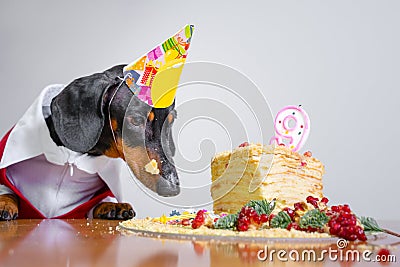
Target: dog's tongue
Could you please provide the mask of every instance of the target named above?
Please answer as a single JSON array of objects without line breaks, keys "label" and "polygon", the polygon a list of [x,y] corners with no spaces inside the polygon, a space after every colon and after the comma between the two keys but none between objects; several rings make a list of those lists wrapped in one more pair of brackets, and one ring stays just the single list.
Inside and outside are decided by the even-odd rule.
[{"label": "dog's tongue", "polygon": [[161,108],[169,107],[173,103],[180,76],[186,59],[191,40],[194,27],[193,25],[186,25],[182,29],[146,54],[125,67],[123,71],[124,78],[127,85],[134,94],[141,100],[152,107]]}]

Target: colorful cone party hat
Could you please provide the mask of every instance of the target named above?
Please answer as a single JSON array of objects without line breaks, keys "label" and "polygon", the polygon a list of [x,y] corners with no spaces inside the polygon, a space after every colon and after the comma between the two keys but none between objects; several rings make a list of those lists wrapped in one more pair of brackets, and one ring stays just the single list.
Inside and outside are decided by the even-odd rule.
[{"label": "colorful cone party hat", "polygon": [[185,25],[181,30],[147,53],[139,59],[128,65],[123,69],[123,73],[126,78],[125,82],[130,89],[138,98],[152,107],[163,108],[170,106],[174,100],[179,80],[188,52],[194,27],[193,25]]}]

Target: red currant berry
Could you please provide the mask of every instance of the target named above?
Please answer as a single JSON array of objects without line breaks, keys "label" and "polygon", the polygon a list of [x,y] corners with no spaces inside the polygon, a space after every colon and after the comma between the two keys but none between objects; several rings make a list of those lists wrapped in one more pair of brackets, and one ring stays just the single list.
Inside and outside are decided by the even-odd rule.
[{"label": "red currant berry", "polygon": [[204,210],[199,210],[196,215],[196,216],[192,222],[192,228],[195,229],[199,228],[205,221],[205,215]]},{"label": "red currant berry", "polygon": [[354,226],[358,223],[357,222],[356,218],[352,218],[348,220],[348,222],[349,226]]},{"label": "red currant berry", "polygon": [[351,210],[349,206],[350,205],[345,204],[344,206],[343,204],[342,210],[346,212],[351,212]]},{"label": "red currant berry", "polygon": [[328,210],[324,213],[329,217],[332,217],[334,214],[332,211]]},{"label": "red currant berry", "polygon": [[306,151],[306,153],[305,151],[303,155],[307,157],[312,157],[312,152],[310,151]]},{"label": "red currant berry", "polygon": [[341,225],[337,223],[334,223],[330,229],[331,234],[335,235],[340,231]]},{"label": "red currant berry", "polygon": [[248,216],[250,219],[254,219],[253,218],[258,216],[258,213],[253,209],[251,209],[248,214]]},{"label": "red currant berry", "polygon": [[316,199],[312,196],[308,196],[306,199],[307,202],[309,202],[313,200],[314,200]]},{"label": "red currant berry", "polygon": [[295,211],[299,210],[304,211],[304,208],[302,202],[296,202],[298,203],[294,203],[294,207]]},{"label": "red currant berry", "polygon": [[346,237],[348,233],[346,227],[341,227],[337,235],[340,237],[344,237],[344,238]]},{"label": "red currant berry", "polygon": [[337,232],[334,228],[330,227],[332,228],[329,228],[329,234],[332,235],[336,235],[337,233]]},{"label": "red currant berry", "polygon": [[308,226],[306,230],[308,232],[315,232],[319,229],[309,226]]},{"label": "red currant berry", "polygon": [[354,232],[355,234],[355,227],[351,226],[347,226],[349,227],[347,228],[349,233],[353,234]]},{"label": "red currant berry", "polygon": [[293,223],[292,226],[293,229],[301,231],[299,230],[301,230],[300,226],[296,223]]},{"label": "red currant berry", "polygon": [[249,227],[249,225],[245,223],[239,222],[237,226],[238,231],[247,231]]},{"label": "red currant berry", "polygon": [[363,230],[361,226],[358,225],[354,227],[354,231],[356,234],[361,233],[359,234],[363,233]]},{"label": "red currant berry", "polygon": [[248,224],[250,223],[250,219],[246,216],[247,217],[243,217],[238,220],[242,222]]},{"label": "red currant berry", "polygon": [[301,230],[299,225],[297,223],[293,222],[289,223],[289,224],[286,229],[289,230],[293,229],[297,230]]},{"label": "red currant berry", "polygon": [[347,239],[347,240],[351,241],[355,241],[357,239],[357,235],[353,234],[352,234],[348,236]]},{"label": "red currant berry", "polygon": [[308,203],[312,205],[316,208],[318,208],[318,203],[319,199],[311,196],[308,196],[306,199],[307,203]]},{"label": "red currant berry", "polygon": [[345,227],[349,226],[349,220],[345,219],[341,222],[341,225]]},{"label": "red currant berry", "polygon": [[185,226],[189,226],[190,224],[190,220],[188,219],[183,219],[181,222],[182,225]]},{"label": "red currant berry", "polygon": [[196,229],[202,226],[202,223],[195,220],[194,220],[191,225],[193,229]]},{"label": "red currant berry", "polygon": [[324,197],[321,199],[321,201],[322,203],[327,204],[329,202],[328,198]]},{"label": "red currant berry", "polygon": [[331,210],[335,212],[339,212],[339,207],[337,206],[331,206]]},{"label": "red currant berry", "polygon": [[269,217],[269,221],[271,221],[275,216],[275,214],[270,214]]},{"label": "red currant berry", "polygon": [[353,218],[353,214],[346,212],[342,211],[341,213],[341,217],[345,219],[352,219]]},{"label": "red currant berry", "polygon": [[268,222],[269,218],[270,217],[266,214],[262,214],[260,217],[260,219],[261,223],[265,223]]},{"label": "red currant berry", "polygon": [[292,221],[294,220],[294,216],[295,214],[294,210],[291,209],[287,207],[286,207],[282,210],[284,211],[289,215]]},{"label": "red currant berry", "polygon": [[238,146],[241,147],[245,147],[249,146],[249,143],[247,142],[243,142],[243,143]]},{"label": "red currant berry", "polygon": [[251,220],[252,223],[258,225],[260,224],[261,220],[259,215],[256,215],[252,217]]},{"label": "red currant berry", "polygon": [[367,241],[367,238],[364,232],[363,234],[357,235],[358,239],[361,241]]},{"label": "red currant berry", "polygon": [[195,218],[195,220],[198,220],[200,222],[204,222],[205,220],[205,216],[204,211],[200,210],[197,214]]},{"label": "red currant berry", "polygon": [[241,212],[240,210],[239,217],[240,215],[245,216],[247,212],[248,206],[244,206],[243,208],[242,206]]},{"label": "red currant berry", "polygon": [[203,223],[205,221],[204,218],[204,217],[199,218],[201,217],[197,217],[193,220],[199,222],[199,223]]}]

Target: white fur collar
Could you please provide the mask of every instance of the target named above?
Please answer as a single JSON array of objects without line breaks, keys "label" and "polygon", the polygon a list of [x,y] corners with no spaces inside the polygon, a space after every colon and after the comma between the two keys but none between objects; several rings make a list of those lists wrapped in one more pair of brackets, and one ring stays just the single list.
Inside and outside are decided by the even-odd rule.
[{"label": "white fur collar", "polygon": [[60,165],[71,164],[81,170],[91,174],[98,173],[110,188],[118,200],[121,201],[122,190],[121,182],[123,178],[129,177],[131,173],[125,163],[122,159],[114,159],[103,156],[99,156],[95,157],[75,152],[64,147],[58,146],[52,140],[43,115],[42,106],[48,104],[48,99],[45,99],[46,94],[49,95],[49,91],[53,91],[53,98],[55,92],[59,92],[65,87],[62,85],[50,85],[43,90],[38,97],[28,109],[12,130],[8,139],[0,164],[0,168],[4,168],[16,163],[44,154],[47,160],[52,163]]}]

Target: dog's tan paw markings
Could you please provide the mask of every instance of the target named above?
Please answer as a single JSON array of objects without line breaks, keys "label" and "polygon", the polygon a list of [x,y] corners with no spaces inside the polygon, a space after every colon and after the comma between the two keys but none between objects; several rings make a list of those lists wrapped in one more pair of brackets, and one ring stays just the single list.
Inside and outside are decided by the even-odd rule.
[{"label": "dog's tan paw markings", "polygon": [[0,198],[0,221],[7,221],[16,219],[18,216],[18,206],[16,197],[12,195],[1,195]]}]

